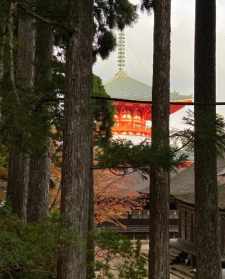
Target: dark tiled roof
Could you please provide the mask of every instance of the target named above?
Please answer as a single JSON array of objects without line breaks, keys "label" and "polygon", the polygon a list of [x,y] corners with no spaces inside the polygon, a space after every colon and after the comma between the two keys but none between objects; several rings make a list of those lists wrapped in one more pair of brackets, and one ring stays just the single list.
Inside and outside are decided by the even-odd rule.
[{"label": "dark tiled roof", "polygon": [[[108,95],[113,98],[118,98],[132,100],[151,101],[152,97],[151,98],[152,89],[151,87],[143,83],[128,76],[124,71],[119,71],[111,81],[105,84],[105,88]],[[180,100],[189,99],[192,97],[189,95],[180,95],[180,94],[176,92],[172,92],[170,98],[172,100]]]},{"label": "dark tiled roof", "polygon": [[[195,200],[194,191],[194,163],[191,167],[184,170],[175,176],[174,177],[171,181],[171,194],[177,198],[177,199],[185,202],[190,204],[194,204]],[[221,174],[223,174],[225,169],[225,160],[221,158],[217,161],[218,184],[219,202],[219,206],[221,209],[225,209],[225,181]]]}]

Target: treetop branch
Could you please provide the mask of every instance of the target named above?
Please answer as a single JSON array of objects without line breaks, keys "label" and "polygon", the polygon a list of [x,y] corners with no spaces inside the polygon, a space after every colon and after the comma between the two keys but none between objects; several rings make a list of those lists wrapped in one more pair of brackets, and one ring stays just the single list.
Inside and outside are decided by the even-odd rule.
[{"label": "treetop branch", "polygon": [[18,3],[18,7],[24,11],[25,13],[34,18],[46,24],[47,24],[58,27],[61,29],[63,29],[68,32],[71,33],[73,33],[73,30],[67,26],[52,20],[48,18],[44,17],[37,13],[31,10],[27,7],[24,5],[20,3]]}]

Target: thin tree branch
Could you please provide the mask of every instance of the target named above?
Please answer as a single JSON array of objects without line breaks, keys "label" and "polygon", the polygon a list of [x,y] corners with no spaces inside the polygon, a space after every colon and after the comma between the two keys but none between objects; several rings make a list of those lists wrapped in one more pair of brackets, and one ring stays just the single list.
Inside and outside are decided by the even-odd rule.
[{"label": "thin tree branch", "polygon": [[62,24],[45,17],[42,16],[35,12],[30,10],[29,8],[24,5],[20,3],[18,3],[18,7],[23,10],[26,14],[46,24],[47,24],[58,27],[61,29],[63,29],[69,33],[73,33],[74,31],[73,29],[68,27],[68,26]]},{"label": "thin tree branch", "polygon": [[185,144],[184,144],[180,147],[174,150],[174,152],[178,152],[186,147],[190,144],[193,143],[193,139],[188,140]]}]

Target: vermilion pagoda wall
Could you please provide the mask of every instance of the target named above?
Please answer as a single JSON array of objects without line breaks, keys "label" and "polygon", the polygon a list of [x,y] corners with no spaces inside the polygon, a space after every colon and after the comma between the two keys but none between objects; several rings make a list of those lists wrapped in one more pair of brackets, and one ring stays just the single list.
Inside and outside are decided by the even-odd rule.
[{"label": "vermilion pagoda wall", "polygon": [[[118,135],[132,135],[148,137],[151,135],[151,104],[146,104],[136,103],[115,101],[113,104],[116,110],[116,113],[114,117],[115,124],[112,130],[113,134]],[[181,104],[177,105],[170,105],[170,112],[171,114],[181,109],[184,105]]]}]

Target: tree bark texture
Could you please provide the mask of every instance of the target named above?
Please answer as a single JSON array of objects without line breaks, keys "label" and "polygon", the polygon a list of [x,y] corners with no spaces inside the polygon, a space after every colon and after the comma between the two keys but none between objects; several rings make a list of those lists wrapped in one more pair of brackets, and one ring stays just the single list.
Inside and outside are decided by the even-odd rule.
[{"label": "tree bark texture", "polygon": [[[4,51],[6,40],[6,22],[5,18],[2,18],[0,21],[0,82],[2,81],[4,73]],[[0,96],[1,98],[1,93]]]},{"label": "tree bark texture", "polygon": [[20,150],[15,147],[11,148],[9,156],[8,178],[7,199],[9,202],[12,208],[13,212],[17,214],[21,219],[26,220],[27,193],[27,189],[29,178],[29,157]]},{"label": "tree bark texture", "polygon": [[95,277],[95,242],[94,235],[95,231],[94,216],[94,190],[93,175],[93,171],[92,171],[90,179],[90,184],[89,203],[88,230],[87,249],[87,279],[94,279]]},{"label": "tree bark texture", "polygon": [[[16,144],[11,148],[10,155],[9,173],[8,186],[8,197],[13,210],[20,218],[26,219],[26,213],[27,195],[29,175],[29,160],[27,154],[24,153],[23,148],[23,140],[22,131],[18,131],[15,136],[18,139],[15,139]],[[14,90],[18,91],[15,96],[24,98],[23,94],[27,94],[27,91],[31,90],[33,82],[33,56],[34,43],[33,22],[32,18],[25,15],[19,13],[18,30],[16,70],[16,82]],[[13,67],[9,70],[12,71],[11,75],[13,76]],[[18,103],[19,107],[22,103]],[[11,66],[13,63],[11,60]]]},{"label": "tree bark texture", "polygon": [[[48,216],[48,199],[50,176],[50,159],[48,155],[49,143],[48,133],[49,134],[47,121],[49,121],[41,116],[44,113],[48,113],[44,110],[48,110],[48,106],[44,104],[33,113],[38,122],[38,125],[47,126],[43,131],[41,143],[40,144],[44,146],[38,146],[36,149],[32,150],[30,162],[30,176],[28,194],[27,217],[28,222],[37,222]],[[36,25],[36,38],[35,61],[35,68],[34,89],[37,99],[41,99],[47,96],[50,87],[51,77],[51,66],[53,46],[53,37],[52,39],[53,32],[51,26],[37,20]],[[38,1],[38,7],[40,10],[44,1]]]},{"label": "tree bark texture", "polygon": [[92,150],[91,145],[92,139],[90,99],[92,88],[92,63],[93,17],[93,4],[92,0],[79,0],[77,1],[70,1],[69,10],[70,25],[73,30],[68,42],[66,61],[65,102],[64,107],[65,118],[64,129],[62,184],[61,209],[63,224],[66,231],[73,232],[76,236],[76,241],[69,244],[62,243],[58,264],[58,270],[57,279],[86,279],[87,273],[87,241],[88,227],[89,197],[91,178]]},{"label": "tree bark texture", "polygon": [[[160,1],[154,1],[154,48],[153,71],[152,107],[152,148],[157,152],[165,152],[169,147],[169,103],[170,81],[170,26],[171,0],[162,0]],[[152,167],[150,177],[150,243],[149,252],[149,279],[169,279],[168,253],[169,239],[168,224],[169,202],[169,175],[168,171],[159,166],[156,165]]]},{"label": "tree bark texture", "polygon": [[195,183],[196,205],[196,238],[197,260],[197,279],[221,279],[221,266],[219,222],[218,204],[217,181],[216,137],[216,108],[215,104],[216,100],[216,12],[216,0],[196,0],[196,7],[195,40],[195,102],[200,104],[195,106]]},{"label": "tree bark texture", "polygon": [[42,220],[47,217],[48,213],[48,193],[50,177],[50,160],[48,155],[48,151],[45,152],[38,157],[34,155],[30,157],[30,175],[28,191],[27,217],[27,222],[38,222]]},{"label": "tree bark texture", "polygon": [[6,16],[3,16],[3,12],[2,14],[2,18],[0,20],[0,122],[2,119],[2,97],[3,99],[2,85],[4,74],[4,54],[5,50],[6,36]]}]

